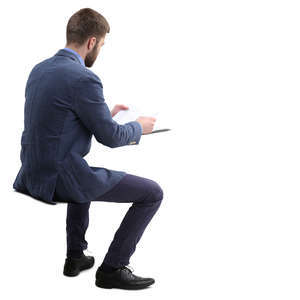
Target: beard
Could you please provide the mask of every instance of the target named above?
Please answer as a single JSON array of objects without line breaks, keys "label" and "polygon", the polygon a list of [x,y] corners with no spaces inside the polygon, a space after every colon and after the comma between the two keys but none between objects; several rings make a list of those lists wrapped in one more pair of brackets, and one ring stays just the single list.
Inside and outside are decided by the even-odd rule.
[{"label": "beard", "polygon": [[85,66],[87,67],[91,67],[94,63],[97,57],[97,44],[89,54],[88,53],[84,61],[85,62]]}]

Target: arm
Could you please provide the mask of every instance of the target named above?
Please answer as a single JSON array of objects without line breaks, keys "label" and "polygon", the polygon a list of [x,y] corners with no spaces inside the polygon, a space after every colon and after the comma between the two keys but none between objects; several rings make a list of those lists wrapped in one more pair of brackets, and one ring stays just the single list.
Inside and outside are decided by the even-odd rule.
[{"label": "arm", "polygon": [[74,110],[84,125],[95,137],[98,142],[112,148],[128,145],[139,144],[142,133],[142,126],[136,121],[132,121],[122,125],[117,123],[116,121],[112,119],[111,113],[105,101],[103,94],[103,86],[98,76],[90,74],[88,74],[79,79],[75,88],[74,103]]}]

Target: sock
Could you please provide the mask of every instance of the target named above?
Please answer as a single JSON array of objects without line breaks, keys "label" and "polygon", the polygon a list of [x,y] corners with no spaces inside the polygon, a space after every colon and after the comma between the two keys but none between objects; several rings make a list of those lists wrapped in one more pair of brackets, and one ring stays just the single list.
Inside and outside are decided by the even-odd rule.
[{"label": "sock", "polygon": [[119,268],[114,267],[103,262],[102,263],[99,268],[100,270],[104,272],[109,273],[113,272]]}]

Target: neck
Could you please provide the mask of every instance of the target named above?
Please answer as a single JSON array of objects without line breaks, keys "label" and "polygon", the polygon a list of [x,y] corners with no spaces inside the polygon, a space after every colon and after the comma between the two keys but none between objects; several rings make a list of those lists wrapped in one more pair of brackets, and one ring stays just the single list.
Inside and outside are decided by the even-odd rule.
[{"label": "neck", "polygon": [[65,47],[69,48],[77,52],[83,59],[84,60],[85,60],[85,56],[86,56],[82,48],[83,47],[76,47],[75,45],[71,44],[67,45],[69,44],[65,45]]}]

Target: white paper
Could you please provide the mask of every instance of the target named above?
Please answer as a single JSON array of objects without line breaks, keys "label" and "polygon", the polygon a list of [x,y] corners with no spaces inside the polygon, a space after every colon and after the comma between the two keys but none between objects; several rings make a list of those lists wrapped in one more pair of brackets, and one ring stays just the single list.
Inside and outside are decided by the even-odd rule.
[{"label": "white paper", "polygon": [[168,129],[170,127],[167,127],[162,118],[160,113],[156,111],[152,111],[145,109],[144,110],[136,106],[130,105],[131,106],[128,105],[129,109],[119,111],[113,118],[114,120],[120,124],[124,124],[131,121],[135,121],[138,117],[142,116],[149,117],[155,117],[156,119],[155,123],[154,124],[153,131],[160,130]]}]

